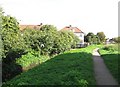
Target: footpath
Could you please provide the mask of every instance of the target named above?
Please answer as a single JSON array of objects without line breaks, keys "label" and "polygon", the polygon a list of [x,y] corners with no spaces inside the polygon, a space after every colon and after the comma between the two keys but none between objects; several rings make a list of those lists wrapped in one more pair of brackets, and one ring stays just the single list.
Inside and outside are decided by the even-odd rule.
[{"label": "footpath", "polygon": [[97,48],[93,50],[93,56],[94,66],[95,78],[98,86],[99,85],[118,85],[117,81],[115,80],[110,72],[104,63],[104,61],[98,52],[98,48]]}]

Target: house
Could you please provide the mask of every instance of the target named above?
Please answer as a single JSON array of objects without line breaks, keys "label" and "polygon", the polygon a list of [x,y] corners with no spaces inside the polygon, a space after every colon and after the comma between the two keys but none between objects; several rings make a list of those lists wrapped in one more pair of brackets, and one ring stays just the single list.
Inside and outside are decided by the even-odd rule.
[{"label": "house", "polygon": [[110,39],[108,38],[105,39],[105,44],[110,44],[110,41],[109,43]]},{"label": "house", "polygon": [[71,25],[67,26],[60,30],[63,31],[63,30],[72,31],[77,37],[78,35],[79,40],[80,38],[80,43],[78,44],[84,45],[84,32],[82,32],[79,28],[75,27],[73,27]]},{"label": "house", "polygon": [[115,42],[113,38],[111,39],[109,39],[109,43],[111,44],[115,44]]},{"label": "house", "polygon": [[39,24],[41,25],[19,25],[21,31],[22,30],[23,30],[27,28],[30,29],[40,29],[42,25],[42,23]]}]

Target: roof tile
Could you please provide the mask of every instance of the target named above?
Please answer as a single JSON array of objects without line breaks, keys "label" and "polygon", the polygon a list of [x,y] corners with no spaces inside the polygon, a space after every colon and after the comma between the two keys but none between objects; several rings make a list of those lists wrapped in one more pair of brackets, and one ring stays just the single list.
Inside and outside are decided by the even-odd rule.
[{"label": "roof tile", "polygon": [[83,33],[80,29],[76,27],[67,26],[62,29],[61,30],[61,31],[66,30],[73,31],[75,33]]}]

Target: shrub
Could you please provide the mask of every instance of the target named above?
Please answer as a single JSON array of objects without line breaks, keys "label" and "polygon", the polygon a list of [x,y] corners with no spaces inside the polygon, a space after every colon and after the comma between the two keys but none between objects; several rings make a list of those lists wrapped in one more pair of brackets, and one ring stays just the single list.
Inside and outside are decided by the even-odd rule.
[{"label": "shrub", "polygon": [[120,43],[120,36],[118,37],[113,38],[113,39],[116,43]]},{"label": "shrub", "polygon": [[29,52],[26,54],[21,56],[23,57],[16,59],[16,62],[17,64],[22,66],[23,70],[32,68],[33,67],[43,62],[44,62],[50,58],[47,56],[39,55],[39,52],[37,51],[33,51],[33,50]]},{"label": "shrub", "polygon": [[109,51],[113,52],[118,51],[118,45],[117,44],[115,45],[110,45],[103,47],[103,50]]},{"label": "shrub", "polygon": [[57,49],[61,52],[63,52],[72,48],[75,48],[77,43],[80,41],[77,36],[75,36],[73,32],[65,31],[59,31],[58,38],[56,38],[56,42],[55,42],[58,48]]}]

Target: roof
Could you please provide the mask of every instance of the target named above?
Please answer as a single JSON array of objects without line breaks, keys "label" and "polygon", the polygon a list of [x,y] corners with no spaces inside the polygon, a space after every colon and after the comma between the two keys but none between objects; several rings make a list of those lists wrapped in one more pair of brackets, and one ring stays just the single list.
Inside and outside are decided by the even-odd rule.
[{"label": "roof", "polygon": [[73,31],[75,33],[83,33],[79,28],[70,26],[67,26],[62,29],[61,30],[61,31],[66,30]]},{"label": "roof", "polygon": [[25,28],[36,29],[40,29],[41,25],[19,25],[20,29],[20,30],[24,30]]}]

